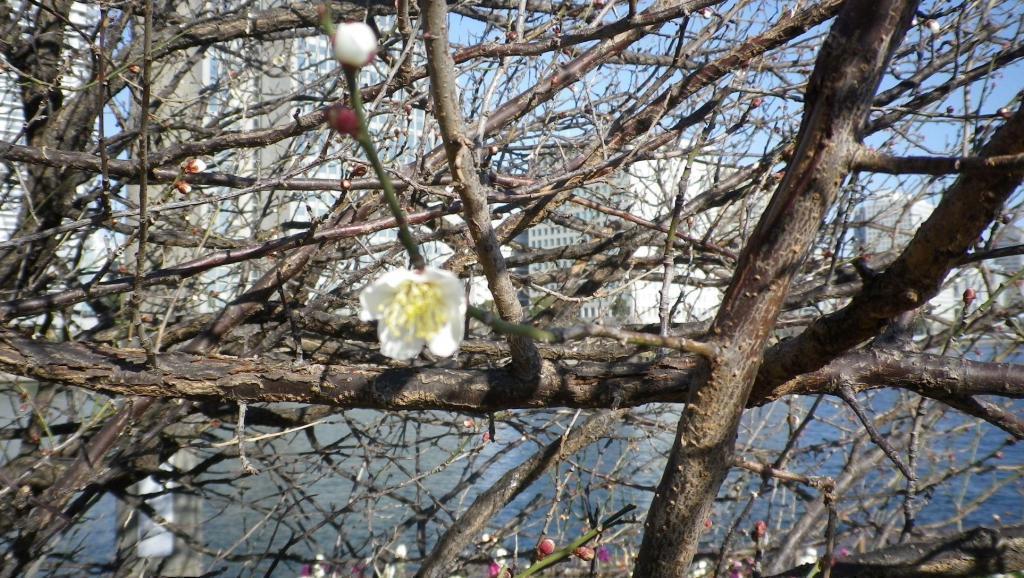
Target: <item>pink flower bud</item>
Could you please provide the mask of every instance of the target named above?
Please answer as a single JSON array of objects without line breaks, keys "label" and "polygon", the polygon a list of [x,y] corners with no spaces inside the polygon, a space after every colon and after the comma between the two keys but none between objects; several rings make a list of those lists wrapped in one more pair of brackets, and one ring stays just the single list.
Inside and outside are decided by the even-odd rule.
[{"label": "pink flower bud", "polygon": [[555,542],[549,538],[543,538],[538,544],[536,550],[538,559],[542,559],[547,556],[553,553],[556,547]]},{"label": "pink flower bud", "polygon": [[594,549],[586,546],[580,546],[574,550],[574,555],[581,559],[585,561],[590,561],[594,559],[595,555]]},{"label": "pink flower bud", "polygon": [[972,288],[968,288],[963,292],[962,299],[965,305],[969,305],[977,298],[976,291]]},{"label": "pink flower bud", "polygon": [[360,124],[357,114],[351,109],[342,105],[334,105],[328,111],[328,121],[331,127],[340,133],[355,137],[358,136]]},{"label": "pink flower bud", "polygon": [[763,539],[767,533],[767,523],[763,520],[758,520],[755,525],[755,539],[759,540]]}]

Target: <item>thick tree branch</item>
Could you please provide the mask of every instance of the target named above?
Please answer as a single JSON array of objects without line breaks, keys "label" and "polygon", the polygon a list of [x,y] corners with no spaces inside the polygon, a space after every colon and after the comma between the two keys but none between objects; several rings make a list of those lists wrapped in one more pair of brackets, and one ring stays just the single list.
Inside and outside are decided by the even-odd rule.
[{"label": "thick tree branch", "polygon": [[846,174],[873,97],[889,59],[901,41],[913,15],[917,3],[897,0],[890,2],[853,1],[845,3],[819,55],[807,89],[805,110],[795,152],[784,178],[743,251],[711,331],[721,354],[701,367],[686,408],[680,420],[670,457],[648,514],[644,538],[633,576],[666,578],[684,575],[695,552],[712,502],[731,465],[738,425],[760,365],[762,353],[792,280]]},{"label": "thick tree branch", "polygon": [[[772,388],[796,375],[817,369],[844,351],[878,334],[891,319],[903,312],[919,307],[937,294],[950,269],[963,260],[970,248],[998,214],[1005,201],[1017,188],[1024,177],[1024,167],[1011,170],[995,170],[961,176],[946,192],[941,201],[896,261],[883,272],[866,282],[864,288],[847,306],[816,321],[797,337],[780,343],[766,354],[766,362],[759,375],[759,388]],[[1020,108],[993,136],[978,156],[985,158],[1024,153],[1024,108]]]},{"label": "thick tree branch", "polygon": [[[831,569],[831,575],[836,578],[892,578],[909,576],[955,578],[1003,574],[1024,570],[1024,526],[1013,526],[996,529],[979,527],[955,536],[931,538],[885,548],[836,562]],[[789,570],[775,577],[805,575],[812,570],[812,564]]]},{"label": "thick tree branch", "polygon": [[[461,101],[457,89],[457,78],[448,43],[447,9],[444,0],[421,0],[420,5],[423,21],[431,93],[434,104],[434,110],[445,148],[454,185],[464,207],[463,214],[474,243],[473,249],[483,270],[495,304],[502,319],[512,323],[521,323],[524,317],[517,291],[513,285],[492,224],[492,216],[489,209],[486,190],[481,182],[471,140],[467,136],[459,105]],[[513,367],[516,374],[523,379],[532,379],[541,372],[541,361],[535,346],[529,338],[521,335],[508,335]]]},{"label": "thick tree branch", "polygon": [[[195,401],[286,402],[320,404],[334,407],[397,410],[431,409],[485,413],[510,409],[551,407],[596,408],[629,407],[655,402],[685,402],[695,377],[695,358],[670,359],[661,365],[582,362],[560,363],[538,383],[521,382],[504,369],[449,369],[434,367],[391,369],[358,364],[300,364],[259,359],[169,352],[157,354],[157,369],[146,367],[143,351],[75,343],[51,343],[8,332],[0,333],[0,368],[9,374],[115,394],[191,399]],[[854,391],[896,386],[941,401],[946,397],[984,395],[1024,399],[1024,367],[1012,364],[975,362],[953,357],[870,350],[843,355],[827,367],[785,383],[765,397],[751,397],[748,408],[788,395],[835,394],[839,375],[845,376]]]}]

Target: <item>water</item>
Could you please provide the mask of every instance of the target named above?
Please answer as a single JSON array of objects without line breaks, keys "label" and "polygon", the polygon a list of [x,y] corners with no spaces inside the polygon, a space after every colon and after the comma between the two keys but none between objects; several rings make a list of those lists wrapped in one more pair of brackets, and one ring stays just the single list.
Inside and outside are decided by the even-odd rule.
[{"label": "water", "polygon": [[[203,506],[202,538],[211,550],[205,561],[211,570],[227,568],[227,575],[261,575],[269,569],[271,556],[286,546],[294,557],[275,570],[274,575],[297,575],[301,564],[319,553],[353,563],[375,554],[383,563],[398,544],[408,544],[411,558],[417,559],[482,490],[558,436],[575,420],[575,428],[588,416],[570,411],[514,412],[516,419],[500,418],[496,423],[496,442],[482,443],[487,419],[476,416],[471,428],[462,422],[468,417],[438,412],[391,415],[355,409],[332,416],[315,428],[315,440],[302,431],[248,445],[248,453],[261,470],[259,476],[241,477],[237,457],[212,462],[196,482],[209,492]],[[486,531],[501,536],[500,545],[512,551],[529,552],[542,534],[570,539],[586,529],[589,517],[601,518],[630,503],[643,515],[659,480],[678,414],[678,407],[652,406],[634,412],[635,418],[619,426],[613,438],[592,445],[527,488],[492,520]],[[942,482],[924,487],[917,518],[919,527],[963,528],[1024,523],[1024,444],[1007,444],[1007,434],[987,424],[975,426],[954,410],[937,417],[919,457],[921,481],[948,474]],[[785,468],[809,475],[838,476],[851,450],[850,440],[862,429],[850,412],[831,401],[820,406]],[[802,396],[752,410],[746,413],[738,447],[745,458],[770,462],[786,440],[788,414],[803,417],[814,399]],[[90,512],[89,520],[62,541],[62,550],[76,550],[76,562],[106,564],[113,562],[117,537],[116,500],[106,496]],[[897,498],[881,514],[871,503],[877,496],[898,491],[904,482],[884,460],[875,474],[865,478],[841,495],[842,505],[866,504],[862,511],[854,509],[840,527],[841,536],[849,526],[900,522]],[[735,469],[724,484],[702,548],[713,550],[752,491],[758,488],[759,478]],[[802,508],[801,491],[813,499],[814,491],[777,484],[771,495],[759,500],[740,528],[747,529],[762,516],[776,521],[789,510]],[[884,415],[911,395],[894,389],[858,395],[872,416]],[[620,527],[628,533],[607,544],[617,556],[625,556],[634,547],[639,525]],[[438,505],[431,499],[453,492],[445,504],[423,513],[424,527],[411,507]],[[194,448],[201,460],[221,454],[205,440]],[[963,465],[980,459],[982,467],[970,472],[950,472],[949,465]],[[482,561],[499,543],[477,544]],[[1021,414],[1022,401],[991,400],[1009,404],[1012,412]],[[902,411],[897,429],[905,432],[910,415]],[[890,426],[882,426],[882,435],[890,436]],[[619,477],[625,484],[608,482],[610,477]]]}]

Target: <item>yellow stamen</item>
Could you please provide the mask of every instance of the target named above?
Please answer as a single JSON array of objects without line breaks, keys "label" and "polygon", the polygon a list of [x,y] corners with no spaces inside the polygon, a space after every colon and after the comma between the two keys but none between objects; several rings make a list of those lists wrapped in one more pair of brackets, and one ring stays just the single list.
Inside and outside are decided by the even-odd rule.
[{"label": "yellow stamen", "polygon": [[433,283],[408,280],[400,284],[391,302],[381,305],[380,318],[391,331],[400,334],[413,334],[417,339],[429,340],[441,330],[447,322],[447,311],[441,290]]}]

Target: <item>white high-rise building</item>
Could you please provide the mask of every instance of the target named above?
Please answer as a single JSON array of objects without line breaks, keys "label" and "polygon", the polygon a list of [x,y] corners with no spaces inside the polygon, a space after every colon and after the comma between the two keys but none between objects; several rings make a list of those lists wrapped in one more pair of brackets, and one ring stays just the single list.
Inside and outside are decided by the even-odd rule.
[{"label": "white high-rise building", "polygon": [[[652,222],[667,221],[683,171],[684,161],[678,158],[637,162],[607,182],[589,185],[573,193]],[[622,280],[603,289],[599,297],[581,304],[580,319],[591,322],[654,323],[660,320],[661,282],[645,280],[646,270],[627,271]],[[674,322],[702,319],[711,314],[721,301],[721,292],[715,288],[701,288],[698,284],[672,283],[669,293],[670,307],[675,311]],[[597,236],[549,222],[544,222],[527,231],[519,240],[530,248],[544,250],[571,246]],[[598,228],[617,219],[595,209],[569,203],[561,208],[562,213]],[[568,259],[529,265],[530,274],[571,267],[574,261]],[[705,187],[703,170],[691,171],[687,196],[691,198]],[[633,257],[640,258],[661,255],[664,250],[663,240],[656,245],[635,247]],[[685,274],[703,276],[687,267],[676,266],[675,280],[685,280]],[[543,292],[533,291],[531,295],[534,301],[544,298]],[[547,289],[559,291],[557,284],[547,284]]]},{"label": "white high-rise building", "polygon": [[873,195],[858,206],[856,210],[856,219],[858,226],[855,230],[856,250],[861,254],[879,253],[901,250],[913,237],[918,228],[929,216],[935,207],[925,199],[916,199],[898,191],[890,191]]}]

